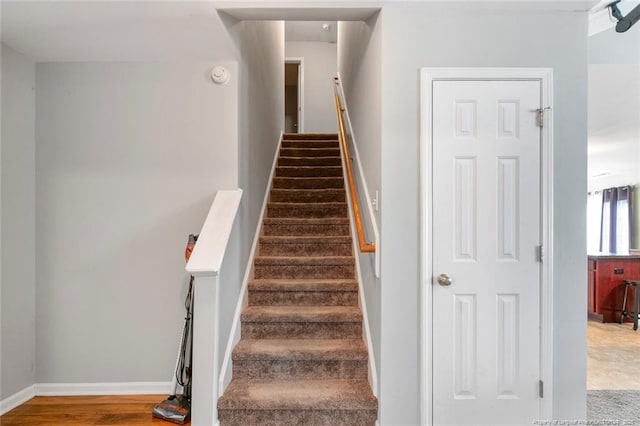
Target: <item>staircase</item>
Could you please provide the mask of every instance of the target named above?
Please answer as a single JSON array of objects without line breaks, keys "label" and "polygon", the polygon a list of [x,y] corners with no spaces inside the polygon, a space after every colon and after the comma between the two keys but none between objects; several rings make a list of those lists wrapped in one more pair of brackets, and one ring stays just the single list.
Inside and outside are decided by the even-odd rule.
[{"label": "staircase", "polygon": [[284,134],[254,264],[254,277],[249,283],[249,301],[241,316],[241,339],[233,351],[233,379],[218,403],[220,425],[273,425],[277,424],[322,425],[374,425],[377,417],[377,399],[373,396],[368,379],[368,352],[363,340],[362,313],[358,305],[358,290],[338,138],[336,134]]}]

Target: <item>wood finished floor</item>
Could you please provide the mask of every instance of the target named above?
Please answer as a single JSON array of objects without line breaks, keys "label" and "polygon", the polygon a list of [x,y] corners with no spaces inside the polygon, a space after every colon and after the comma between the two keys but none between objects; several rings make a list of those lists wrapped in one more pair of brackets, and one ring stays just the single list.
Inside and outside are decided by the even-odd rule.
[{"label": "wood finished floor", "polygon": [[[0,426],[88,425],[171,425],[171,423],[152,418],[151,411],[154,406],[166,397],[162,395],[135,395],[131,396],[52,397],[37,397],[11,411],[0,418]],[[634,332],[630,323],[621,324],[588,322],[587,330],[588,338],[587,389],[617,389],[640,390],[640,364],[637,360],[637,355],[640,351],[640,330]]]},{"label": "wood finished floor", "polygon": [[72,426],[87,425],[129,425],[133,426],[160,425],[170,426],[172,423],[153,418],[151,414],[152,408],[166,397],[166,395],[122,395],[118,396],[47,397],[37,397],[20,406],[0,417],[0,426],[52,426],[67,425]]}]

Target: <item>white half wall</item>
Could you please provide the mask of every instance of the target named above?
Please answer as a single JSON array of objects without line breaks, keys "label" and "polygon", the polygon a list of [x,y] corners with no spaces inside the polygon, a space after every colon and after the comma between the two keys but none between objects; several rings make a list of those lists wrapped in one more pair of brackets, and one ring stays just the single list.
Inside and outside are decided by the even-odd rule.
[{"label": "white half wall", "polygon": [[[235,62],[164,63],[42,63],[37,65],[36,129],[37,341],[37,383],[166,382],[172,377],[184,315],[184,299],[188,282],[183,254],[189,233],[198,233],[217,190],[237,188],[237,66]],[[223,64],[231,72],[231,81],[222,87],[209,79],[212,67]]]},{"label": "white half wall", "polygon": [[325,132],[337,132],[337,120],[335,108],[333,85],[333,79],[336,75],[337,69],[337,44],[322,42],[298,42],[293,41],[285,43],[285,57],[290,58],[304,58],[304,64],[303,70],[304,76],[304,133]]},{"label": "white half wall", "polygon": [[35,310],[35,147],[35,80],[36,66],[32,60],[1,44],[1,130],[1,255],[1,355],[0,401],[35,384],[36,343],[35,330],[36,315]]},{"label": "white half wall", "polygon": [[554,127],[555,131],[554,206],[555,214],[554,253],[554,380],[553,385],[554,419],[583,419],[586,415],[586,227],[587,156],[587,14],[583,12],[545,12],[474,8],[450,10],[446,8],[404,4],[385,6],[381,13],[383,33],[382,50],[382,147],[381,151],[382,263],[382,310],[380,386],[381,390],[380,424],[419,424],[419,344],[421,335],[419,304],[421,291],[419,273],[420,258],[419,245],[419,96],[420,92],[419,71],[421,67],[553,67],[555,84]]}]

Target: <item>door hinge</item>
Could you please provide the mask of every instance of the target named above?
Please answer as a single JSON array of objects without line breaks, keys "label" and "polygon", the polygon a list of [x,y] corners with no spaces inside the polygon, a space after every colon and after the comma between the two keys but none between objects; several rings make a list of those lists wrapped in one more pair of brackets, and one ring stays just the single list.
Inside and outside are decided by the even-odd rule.
[{"label": "door hinge", "polygon": [[538,108],[536,111],[538,115],[538,126],[542,128],[544,127],[545,119],[545,111],[550,110],[551,110],[551,107],[544,107],[542,108]]},{"label": "door hinge", "polygon": [[537,246],[536,247],[536,254],[537,262],[538,262],[542,263],[544,260],[544,249],[543,245],[539,245]]},{"label": "door hinge", "polygon": [[538,385],[539,397],[542,398],[544,397],[544,384],[542,380],[539,380]]}]

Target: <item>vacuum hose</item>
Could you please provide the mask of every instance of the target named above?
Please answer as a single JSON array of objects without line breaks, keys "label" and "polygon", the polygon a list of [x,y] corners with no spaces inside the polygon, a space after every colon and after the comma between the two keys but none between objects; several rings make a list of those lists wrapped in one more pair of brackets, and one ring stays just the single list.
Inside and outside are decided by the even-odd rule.
[{"label": "vacuum hose", "polygon": [[[193,305],[193,287],[194,277],[191,275],[188,290],[185,300],[185,306],[186,314],[181,343],[178,365],[175,373],[177,382],[183,389],[184,396],[189,400],[191,399],[191,375],[193,342],[192,329]],[[198,236],[190,234],[188,238],[188,242],[185,251],[185,261],[188,262],[196,243]]]},{"label": "vacuum hose", "polygon": [[186,398],[190,400],[191,398],[191,366],[193,343],[192,328],[193,302],[193,284],[194,278],[192,275],[190,279],[189,287],[185,301],[186,314],[182,337],[182,343],[180,351],[178,366],[176,370],[176,376],[177,382],[183,389],[183,393]]}]

